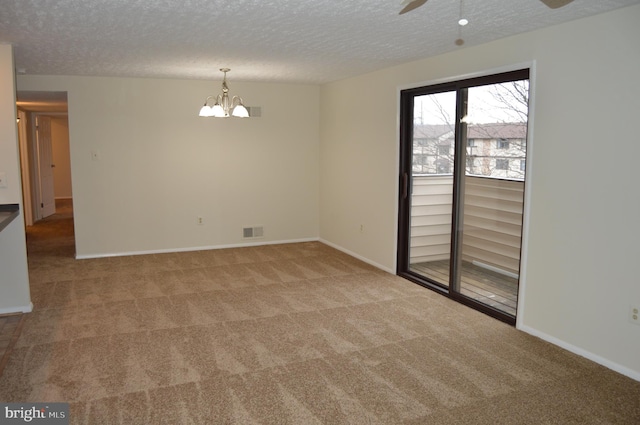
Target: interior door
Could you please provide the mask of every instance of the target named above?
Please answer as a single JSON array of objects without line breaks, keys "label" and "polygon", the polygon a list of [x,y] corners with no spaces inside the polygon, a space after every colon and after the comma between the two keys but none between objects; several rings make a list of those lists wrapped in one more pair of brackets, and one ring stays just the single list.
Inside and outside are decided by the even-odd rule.
[{"label": "interior door", "polygon": [[509,323],[515,323],[519,282],[520,255],[523,216],[528,116],[528,69],[497,75],[401,91],[400,192],[398,234],[398,274]]},{"label": "interior door", "polygon": [[39,116],[36,119],[36,136],[38,172],[38,194],[40,205],[40,211],[39,218],[41,219],[49,216],[55,214],[55,201],[53,171],[54,166],[53,161],[53,152],[51,134],[51,117]]}]

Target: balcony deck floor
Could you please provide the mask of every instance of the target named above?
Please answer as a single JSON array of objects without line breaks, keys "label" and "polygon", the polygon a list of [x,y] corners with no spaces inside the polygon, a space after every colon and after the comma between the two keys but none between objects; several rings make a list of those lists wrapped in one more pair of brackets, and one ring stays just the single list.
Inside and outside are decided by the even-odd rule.
[{"label": "balcony deck floor", "polygon": [[[478,266],[470,262],[463,261],[461,277],[461,294],[465,296],[497,309],[515,317],[517,304],[518,279]],[[449,283],[449,260],[440,260],[429,262],[410,264],[410,270],[440,283]]]}]

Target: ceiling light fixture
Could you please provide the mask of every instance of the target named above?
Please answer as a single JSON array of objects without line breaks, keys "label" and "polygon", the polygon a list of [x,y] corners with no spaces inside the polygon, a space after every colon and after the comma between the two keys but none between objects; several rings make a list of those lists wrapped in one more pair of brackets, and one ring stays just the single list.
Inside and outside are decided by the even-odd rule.
[{"label": "ceiling light fixture", "polygon": [[[247,109],[243,104],[243,100],[238,96],[234,96],[230,99],[228,92],[229,92],[225,74],[231,70],[228,68],[221,68],[220,71],[224,73],[224,78],[222,84],[222,94],[208,96],[205,101],[204,105],[199,112],[199,116],[204,117],[218,117],[225,118],[230,116],[243,118],[250,117]],[[216,99],[215,104],[212,106],[208,106],[209,100],[214,98]]]},{"label": "ceiling light fixture", "polygon": [[461,46],[464,44],[464,40],[461,33],[462,33],[461,28],[469,23],[468,19],[463,18],[463,0],[460,0],[459,18],[458,25],[459,23],[458,30],[458,37],[455,41],[456,46]]}]

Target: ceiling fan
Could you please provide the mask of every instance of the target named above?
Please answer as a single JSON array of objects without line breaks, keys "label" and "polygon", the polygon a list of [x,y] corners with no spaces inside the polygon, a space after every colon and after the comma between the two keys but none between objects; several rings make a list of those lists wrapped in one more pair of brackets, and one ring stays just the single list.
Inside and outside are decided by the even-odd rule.
[{"label": "ceiling fan", "polygon": [[[425,4],[428,0],[404,0],[402,3],[403,9],[398,13],[401,15],[413,10]],[[574,0],[539,0],[543,3],[550,8],[555,9],[560,8],[567,5]]]}]

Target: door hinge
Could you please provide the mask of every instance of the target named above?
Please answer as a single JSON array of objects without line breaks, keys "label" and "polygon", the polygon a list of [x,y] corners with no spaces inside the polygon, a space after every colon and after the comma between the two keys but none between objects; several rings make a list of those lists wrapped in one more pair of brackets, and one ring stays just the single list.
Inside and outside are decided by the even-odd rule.
[{"label": "door hinge", "polygon": [[41,204],[41,208],[44,208],[44,204],[42,202]]}]

